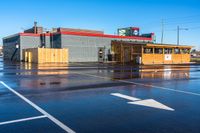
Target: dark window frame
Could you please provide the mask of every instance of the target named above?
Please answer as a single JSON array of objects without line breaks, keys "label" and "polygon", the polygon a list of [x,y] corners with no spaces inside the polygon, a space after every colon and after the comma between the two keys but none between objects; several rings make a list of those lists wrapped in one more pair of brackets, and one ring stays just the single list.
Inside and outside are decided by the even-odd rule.
[{"label": "dark window frame", "polygon": [[[187,48],[182,48],[181,50],[182,54],[190,54],[191,49]],[[187,50],[187,52],[184,51]]]},{"label": "dark window frame", "polygon": [[143,53],[146,54],[153,54],[153,48],[144,48]]},{"label": "dark window frame", "polygon": [[[154,54],[163,54],[163,48],[154,48]],[[160,50],[161,50],[161,51],[160,52]]]},{"label": "dark window frame", "polygon": [[[182,53],[180,48],[174,48],[174,54],[181,54]],[[176,51],[177,50],[179,51]]]},{"label": "dark window frame", "polygon": [[[173,54],[173,52],[172,48],[164,48],[164,54]],[[167,50],[167,51],[166,52],[166,50]]]}]

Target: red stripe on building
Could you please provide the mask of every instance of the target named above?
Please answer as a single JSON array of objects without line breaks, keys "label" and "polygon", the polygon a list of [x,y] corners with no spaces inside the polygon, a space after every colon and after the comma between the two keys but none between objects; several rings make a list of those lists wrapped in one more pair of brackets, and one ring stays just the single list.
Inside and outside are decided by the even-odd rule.
[{"label": "red stripe on building", "polygon": [[132,39],[141,40],[145,40],[152,41],[152,38],[143,37],[137,36],[130,36],[132,37],[124,36],[113,35],[103,34],[95,34],[91,33],[79,32],[60,32],[60,34],[69,35],[85,36],[100,37],[112,38],[127,39]]},{"label": "red stripe on building", "polygon": [[[53,34],[57,34],[70,35],[84,36],[93,37],[98,37],[111,38],[124,39],[128,39],[143,40],[152,41],[152,38],[145,37],[135,36],[129,36],[131,37],[127,36],[120,36],[116,35],[102,34],[89,33],[83,32],[68,32],[64,31],[66,32],[62,31],[64,32],[54,33]],[[41,36],[41,34],[27,33],[19,33],[21,37],[22,36],[33,36],[37,37]],[[52,33],[45,33],[45,36],[52,36],[52,34]],[[153,33],[152,34],[153,36]]]},{"label": "red stripe on building", "polygon": [[39,37],[41,34],[28,33],[19,33],[20,36],[34,36]]}]

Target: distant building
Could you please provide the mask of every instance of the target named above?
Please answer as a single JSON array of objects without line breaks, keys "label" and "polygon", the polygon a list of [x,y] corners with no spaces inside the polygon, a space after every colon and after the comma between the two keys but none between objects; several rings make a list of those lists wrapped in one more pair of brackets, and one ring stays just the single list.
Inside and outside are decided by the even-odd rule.
[{"label": "distant building", "polygon": [[3,54],[3,48],[4,47],[0,46],[0,56],[4,55]]},{"label": "distant building", "polygon": [[[19,33],[3,38],[3,44],[4,60],[13,60],[22,61],[22,50],[28,48],[44,47],[49,48],[69,48],[69,62],[96,62],[100,61],[109,60],[109,56],[111,53],[111,42],[114,40],[122,41],[143,42],[154,43],[154,33],[147,34],[141,35],[139,33],[139,28],[135,28],[132,34],[124,35],[110,35],[106,34],[102,31],[90,30],[81,29],[61,28],[53,28],[52,31],[44,31],[43,27],[38,27],[36,22],[33,28],[26,30],[22,33]],[[16,49],[16,46],[19,46],[19,49]]]}]

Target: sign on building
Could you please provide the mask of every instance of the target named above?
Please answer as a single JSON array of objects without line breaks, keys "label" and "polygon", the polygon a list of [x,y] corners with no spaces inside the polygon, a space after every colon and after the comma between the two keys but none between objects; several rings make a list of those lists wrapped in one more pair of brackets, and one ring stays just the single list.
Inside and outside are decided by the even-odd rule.
[{"label": "sign on building", "polygon": [[118,35],[121,36],[139,36],[140,32],[139,34],[139,28],[137,27],[127,27],[129,28],[124,28],[118,29]]},{"label": "sign on building", "polygon": [[172,59],[172,55],[170,54],[165,54],[165,61],[171,61]]}]

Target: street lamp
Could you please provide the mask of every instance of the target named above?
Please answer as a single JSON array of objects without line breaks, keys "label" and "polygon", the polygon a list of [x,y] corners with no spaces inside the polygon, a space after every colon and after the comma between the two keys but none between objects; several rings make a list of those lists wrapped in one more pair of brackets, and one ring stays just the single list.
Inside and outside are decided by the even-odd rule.
[{"label": "street lamp", "polygon": [[180,28],[178,25],[177,28],[177,45],[179,45],[180,41],[180,30],[190,30],[187,28]]}]

